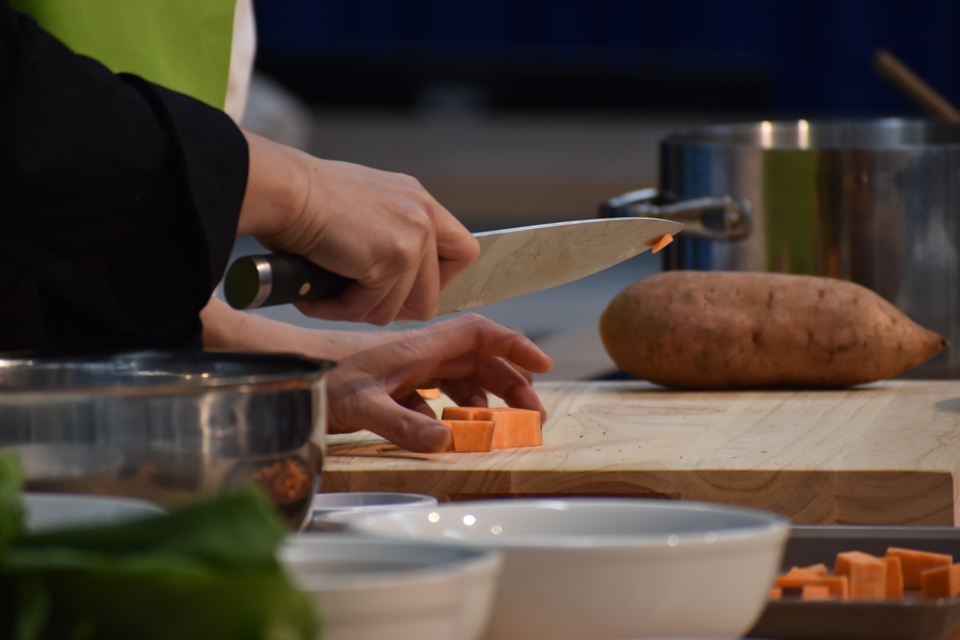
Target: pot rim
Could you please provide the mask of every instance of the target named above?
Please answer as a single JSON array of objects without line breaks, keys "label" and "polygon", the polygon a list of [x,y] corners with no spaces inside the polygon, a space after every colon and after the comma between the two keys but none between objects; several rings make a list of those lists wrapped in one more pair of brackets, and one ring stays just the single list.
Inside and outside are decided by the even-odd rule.
[{"label": "pot rim", "polygon": [[[747,148],[789,150],[860,150],[867,151],[921,149],[960,149],[960,122],[931,119],[886,117],[882,118],[864,118],[760,121],[743,123],[733,123],[692,128],[667,134],[660,138],[661,147]],[[941,142],[935,141],[938,137],[946,139]]]}]

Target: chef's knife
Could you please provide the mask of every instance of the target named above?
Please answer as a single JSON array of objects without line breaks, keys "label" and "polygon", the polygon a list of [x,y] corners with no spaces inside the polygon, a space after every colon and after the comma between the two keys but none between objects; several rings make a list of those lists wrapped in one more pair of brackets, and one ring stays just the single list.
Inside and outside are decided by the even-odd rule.
[{"label": "chef's knife", "polygon": [[[473,234],[480,244],[480,255],[440,295],[437,315],[453,313],[520,296],[577,280],[617,264],[650,248],[665,235],[674,236],[684,225],[671,221],[647,218],[615,218],[556,223]],[[237,259],[228,270],[224,285],[225,298],[234,308],[245,309],[333,297],[350,285],[350,279],[328,271],[297,255],[279,253],[270,255],[248,256]]]}]

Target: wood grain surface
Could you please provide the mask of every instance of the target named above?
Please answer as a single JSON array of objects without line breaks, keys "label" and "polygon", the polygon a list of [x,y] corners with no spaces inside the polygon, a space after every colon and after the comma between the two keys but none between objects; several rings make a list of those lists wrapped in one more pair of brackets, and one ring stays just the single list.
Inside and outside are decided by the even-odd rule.
[{"label": "wood grain surface", "polygon": [[[323,491],[403,491],[430,494],[443,501],[503,497],[622,496],[703,500],[773,509],[790,516],[795,523],[960,525],[957,494],[960,460],[960,381],[886,381],[845,390],[802,391],[675,392],[641,382],[559,382],[534,385],[550,416],[544,426],[544,446],[468,454],[416,454],[400,450],[368,432],[330,437],[323,478]],[[433,402],[435,408],[450,402],[443,398]]]}]

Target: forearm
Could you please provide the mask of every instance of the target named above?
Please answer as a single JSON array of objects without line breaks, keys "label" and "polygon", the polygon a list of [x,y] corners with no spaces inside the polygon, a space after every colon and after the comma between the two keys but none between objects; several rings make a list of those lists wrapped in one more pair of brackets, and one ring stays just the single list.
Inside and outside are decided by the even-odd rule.
[{"label": "forearm", "polygon": [[204,348],[226,349],[238,351],[300,353],[303,347],[303,330],[292,325],[236,310],[218,298],[213,296],[201,312],[200,316],[203,324],[203,344]]},{"label": "forearm", "polygon": [[249,154],[248,177],[236,235],[270,236],[290,226],[302,212],[309,193],[308,169],[302,153],[241,129],[248,144]]},{"label": "forearm", "polygon": [[208,348],[255,352],[268,352],[293,354],[311,358],[338,361],[387,341],[391,335],[387,332],[329,331],[303,328],[234,309],[218,298],[212,297],[201,313],[203,328],[203,347]]}]

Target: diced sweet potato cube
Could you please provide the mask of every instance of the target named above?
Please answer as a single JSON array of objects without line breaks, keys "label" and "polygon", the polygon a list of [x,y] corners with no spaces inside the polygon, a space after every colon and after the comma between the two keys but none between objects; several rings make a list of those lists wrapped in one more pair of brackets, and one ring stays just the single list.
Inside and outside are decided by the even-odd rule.
[{"label": "diced sweet potato cube", "polygon": [[778,600],[782,598],[782,588],[778,587],[771,587],[768,598],[771,600]]},{"label": "diced sweet potato cube", "polygon": [[921,585],[923,598],[931,598],[953,597],[960,594],[960,564],[938,566],[924,570],[921,574]]},{"label": "diced sweet potato cube", "polygon": [[812,573],[808,572],[801,568],[797,567],[792,567],[785,575],[785,577],[790,578],[795,578],[802,579],[806,578],[815,577]]},{"label": "diced sweet potato cube", "polygon": [[835,596],[842,600],[846,600],[850,597],[849,584],[849,580],[847,576],[831,576],[833,577],[823,578],[831,590],[831,595]]},{"label": "diced sweet potato cube", "polygon": [[833,572],[834,576],[847,576],[849,580],[850,598],[856,600],[882,600],[885,596],[887,563],[880,558],[858,551],[837,553],[836,561]]},{"label": "diced sweet potato cube", "polygon": [[802,587],[801,599],[806,600],[823,600],[831,597],[830,590],[827,585],[821,585],[809,584]]},{"label": "diced sweet potato cube", "polygon": [[536,446],[542,445],[542,432],[539,412],[528,410],[504,407],[488,408],[466,407],[444,407],[442,415],[442,420],[474,420],[491,421],[495,423],[493,440],[490,449]]},{"label": "diced sweet potato cube", "polygon": [[808,572],[821,577],[826,577],[828,574],[828,569],[824,563],[820,563],[806,567],[802,567],[801,569]]},{"label": "diced sweet potato cube", "polygon": [[442,420],[475,420],[479,419],[477,413],[482,408],[472,407],[458,407],[449,406],[442,409]]},{"label": "diced sweet potato cube", "polygon": [[795,577],[827,577],[828,573],[827,568],[823,563],[817,565],[813,565],[809,567],[793,567],[787,572],[786,576]]},{"label": "diced sweet potato cube", "polygon": [[887,563],[887,578],[885,592],[886,599],[901,599],[903,596],[904,585],[900,558],[897,556],[886,556],[882,559]]},{"label": "diced sweet potato cube", "polygon": [[933,567],[953,565],[953,559],[952,555],[926,552],[909,549],[892,547],[887,549],[886,555],[900,557],[904,589],[916,589],[922,587],[921,578],[922,571]]},{"label": "diced sweet potato cube", "polygon": [[467,420],[442,420],[443,423],[451,429],[453,437],[451,446],[447,451],[464,452],[486,452],[490,451],[495,426],[492,421]]},{"label": "diced sweet potato cube", "polygon": [[477,419],[486,419],[495,421],[494,436],[491,449],[536,446],[542,445],[542,432],[540,420],[540,413],[536,411],[510,408],[491,408],[478,411]]},{"label": "diced sweet potato cube", "polygon": [[421,397],[425,399],[435,399],[440,397],[440,390],[437,388],[432,388],[430,389],[418,389],[418,392]]},{"label": "diced sweet potato cube", "polygon": [[807,585],[823,585],[828,587],[830,591],[830,595],[842,600],[847,600],[849,593],[849,578],[846,576],[836,576],[823,578],[815,576],[797,576],[793,577],[781,576],[775,580],[775,586],[785,589],[801,589]]}]

